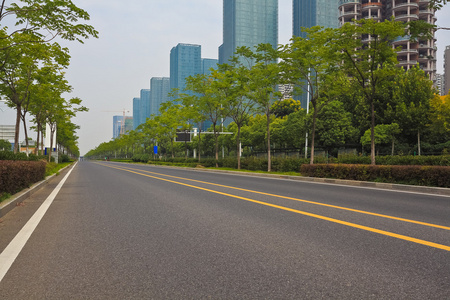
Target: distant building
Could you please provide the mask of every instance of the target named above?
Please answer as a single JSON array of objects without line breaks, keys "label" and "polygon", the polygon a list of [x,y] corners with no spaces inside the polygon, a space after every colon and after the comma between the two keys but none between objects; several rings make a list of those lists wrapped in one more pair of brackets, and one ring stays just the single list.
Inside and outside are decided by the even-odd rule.
[{"label": "distant building", "polygon": [[[306,33],[302,31],[302,27],[306,28],[310,28],[314,26],[322,26],[328,28],[339,28],[339,12],[338,8],[339,0],[293,0],[293,36],[306,38]],[[306,109],[308,100],[308,95],[306,89],[302,89],[303,93],[294,96],[294,100],[300,100],[302,108]]]},{"label": "distant building", "polygon": [[225,63],[235,54],[236,48],[243,46],[253,48],[261,43],[270,43],[275,49],[278,45],[278,0],[223,0],[223,43],[219,48],[219,64]]},{"label": "distant building", "polygon": [[10,142],[14,142],[15,136],[15,125],[0,125],[0,140],[5,140]]},{"label": "distant building", "polygon": [[442,91],[442,95],[446,95],[449,94],[450,86],[450,45],[448,46],[446,46],[446,48],[444,52],[444,70],[442,86],[443,87]]},{"label": "distant building", "polygon": [[149,89],[141,89],[140,92],[140,113],[139,117],[140,119],[140,123],[145,123],[146,119],[150,117],[151,95],[151,90]]},{"label": "distant building", "polygon": [[133,130],[137,130],[135,129],[141,124],[140,117],[140,98],[136,97],[134,98],[133,99]]},{"label": "distant building", "polygon": [[293,94],[294,86],[290,84],[283,84],[278,86],[278,91],[282,93],[282,100],[285,100],[293,98]]},{"label": "distant building", "polygon": [[[429,8],[429,1],[424,0],[339,0],[339,18],[341,26],[345,23],[368,18],[374,19],[381,22],[392,18],[396,21],[409,22],[409,21],[422,20],[430,24],[435,24],[436,18],[433,10]],[[416,41],[410,41],[410,36],[406,35],[398,38],[393,42],[393,46],[401,48],[397,56],[399,62],[398,66],[407,70],[417,65],[428,75],[431,80],[436,81],[436,47],[434,38],[428,40],[423,38]],[[371,37],[362,37],[369,42]]]},{"label": "distant building", "polygon": [[339,12],[338,8],[339,0],[293,0],[293,36],[306,37],[306,34],[301,29],[302,27],[309,28],[315,26],[322,26],[328,28],[339,28]]},{"label": "distant building", "polygon": [[166,77],[154,77],[150,79],[151,95],[151,99],[150,114],[155,116],[160,114],[159,109],[161,104],[170,100],[169,96],[170,88],[170,78]]},{"label": "distant building", "polygon": [[133,129],[133,117],[127,116],[125,116],[125,120],[124,121],[124,116],[113,116],[113,139],[117,138],[123,134],[125,134]]},{"label": "distant building", "polygon": [[217,69],[218,65],[218,59],[214,59],[202,58],[202,74],[209,75],[211,74],[211,69]]},{"label": "distant building", "polygon": [[435,86],[438,91],[438,94],[441,96],[446,95],[444,94],[444,90],[443,83],[444,75],[440,74],[436,74],[436,79]]},{"label": "distant building", "polygon": [[202,72],[201,49],[201,45],[185,44],[179,44],[175,47],[173,47],[170,53],[170,90],[177,89],[183,93],[186,86],[185,79],[190,76],[193,76]]}]

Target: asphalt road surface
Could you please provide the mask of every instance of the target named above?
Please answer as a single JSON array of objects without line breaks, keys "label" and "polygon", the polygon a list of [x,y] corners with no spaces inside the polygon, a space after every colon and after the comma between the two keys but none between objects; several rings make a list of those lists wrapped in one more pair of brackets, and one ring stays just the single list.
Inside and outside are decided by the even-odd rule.
[{"label": "asphalt road surface", "polygon": [[[82,161],[76,164],[52,202],[48,203],[52,191],[68,172],[61,173],[56,179],[0,220],[0,263],[5,271],[2,277],[0,264],[0,299],[450,299],[450,197],[276,179],[130,164]],[[38,208],[46,205],[48,209],[32,230],[26,230],[30,239],[20,242],[25,246],[16,246],[20,230]]]}]

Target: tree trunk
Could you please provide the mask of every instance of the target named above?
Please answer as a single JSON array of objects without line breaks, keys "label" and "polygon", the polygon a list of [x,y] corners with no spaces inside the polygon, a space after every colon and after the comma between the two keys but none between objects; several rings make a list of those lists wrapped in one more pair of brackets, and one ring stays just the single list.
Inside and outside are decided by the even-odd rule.
[{"label": "tree trunk", "polygon": [[15,131],[14,144],[14,148],[13,152],[16,153],[17,153],[20,151],[19,146],[19,136],[20,130],[21,112],[21,107],[20,105],[16,105],[16,112],[17,110],[16,118]]},{"label": "tree trunk", "polygon": [[238,170],[242,169],[241,168],[241,161],[240,144],[240,126],[238,126],[237,139],[236,138],[237,144],[237,154]]},{"label": "tree trunk", "polygon": [[270,137],[270,114],[269,110],[266,111],[267,123],[267,140],[268,158],[268,172],[271,172],[271,154]]},{"label": "tree trunk", "polygon": [[312,165],[314,164],[314,160],[315,142],[315,131],[316,123],[317,111],[315,105],[314,107],[313,118],[313,122],[311,138],[311,152],[310,161],[310,165]]},{"label": "tree trunk", "polygon": [[375,117],[374,104],[372,100],[371,103],[371,165],[375,165],[376,164],[375,155],[375,140],[374,135],[375,121]]},{"label": "tree trunk", "polygon": [[201,128],[199,128],[199,132],[198,135],[199,139],[198,146],[198,161],[200,164],[201,160]]},{"label": "tree trunk", "polygon": [[43,128],[42,124],[40,125],[41,129],[41,144],[40,142],[41,150],[41,155],[44,155],[44,137]]},{"label": "tree trunk", "polygon": [[35,149],[34,151],[35,155],[39,155],[39,148],[40,132],[40,127],[38,122],[36,129],[37,133],[36,142]]},{"label": "tree trunk", "polygon": [[50,127],[50,145],[48,157],[48,162],[51,162],[51,157],[53,145],[53,137],[54,129],[53,131]]},{"label": "tree trunk", "polygon": [[24,128],[25,141],[26,147],[26,154],[28,157],[29,153],[28,153],[29,151],[29,145],[27,129],[26,124],[25,115],[22,115],[21,117]]},{"label": "tree trunk", "polygon": [[[218,134],[214,128],[215,145],[215,156],[216,164],[216,168],[218,168],[218,161],[219,157],[218,146]],[[215,129],[215,124],[214,127]]]},{"label": "tree trunk", "polygon": [[394,156],[394,150],[395,144],[395,140],[396,139],[392,138],[392,143],[391,152],[391,156]]},{"label": "tree trunk", "polygon": [[421,144],[420,137],[420,133],[419,129],[417,134],[418,140],[418,155],[421,156]]}]

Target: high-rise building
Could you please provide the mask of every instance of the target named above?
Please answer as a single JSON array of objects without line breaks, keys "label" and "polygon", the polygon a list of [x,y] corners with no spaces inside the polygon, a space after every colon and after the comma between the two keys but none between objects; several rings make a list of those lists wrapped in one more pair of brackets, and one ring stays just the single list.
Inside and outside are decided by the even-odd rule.
[{"label": "high-rise building", "polygon": [[173,47],[170,53],[170,90],[177,89],[183,93],[186,86],[185,80],[187,77],[196,75],[201,73],[201,69],[202,65],[201,60],[201,45],[183,44],[179,44],[175,47]]},{"label": "high-rise building", "polygon": [[113,137],[114,139],[119,137],[120,135],[125,134],[133,129],[133,117],[127,116],[113,116]]},{"label": "high-rise building", "polygon": [[444,75],[442,74],[436,74],[436,79],[435,86],[438,91],[438,94],[442,96],[445,95],[444,90],[443,82],[444,78]]},{"label": "high-rise building", "polygon": [[133,97],[133,130],[137,130],[135,129],[141,124],[140,117],[140,99],[139,97],[135,97],[134,99]]},{"label": "high-rise building", "polygon": [[444,51],[444,70],[442,86],[443,87],[442,91],[442,95],[446,95],[449,94],[450,86],[450,45],[448,46],[446,46],[446,48]]},{"label": "high-rise building", "polygon": [[219,64],[226,63],[229,58],[233,56],[237,47],[246,46],[252,48],[261,43],[270,43],[275,49],[278,45],[278,0],[223,0],[223,43],[219,48]]},{"label": "high-rise building", "polygon": [[170,100],[169,98],[170,86],[170,78],[166,77],[154,77],[150,79],[151,95],[151,101],[150,114],[155,116],[160,114],[159,109],[161,104]]},{"label": "high-rise building", "polygon": [[[339,19],[341,26],[345,23],[367,18],[374,19],[380,21],[388,20],[392,18],[396,21],[408,22],[409,21],[422,20],[430,24],[435,24],[436,20],[433,10],[429,8],[429,0],[339,0]],[[417,65],[427,73],[430,79],[436,81],[436,47],[434,38],[428,40],[423,38],[416,41],[411,41],[410,36],[406,35],[399,37],[393,42],[393,46],[401,48],[397,55],[399,64],[397,65],[407,70]]]},{"label": "high-rise building", "polygon": [[[293,36],[306,38],[306,33],[302,31],[302,27],[306,28],[310,28],[314,26],[322,26],[328,28],[339,28],[339,19],[338,0],[293,0]],[[305,87],[302,94],[293,96],[295,100],[300,100],[302,108],[306,109],[308,101],[308,94]]]},{"label": "high-rise building", "polygon": [[139,119],[140,123],[145,123],[147,118],[151,117],[150,116],[151,95],[151,90],[149,89],[141,89],[140,92],[140,112]]},{"label": "high-rise building", "polygon": [[328,28],[339,28],[339,13],[338,6],[339,0],[293,0],[293,36],[306,37],[306,34],[301,29],[302,27],[309,28],[315,26],[322,26]]},{"label": "high-rise building", "polygon": [[202,58],[202,74],[209,75],[211,74],[211,69],[217,69],[218,61],[219,60],[215,59]]}]

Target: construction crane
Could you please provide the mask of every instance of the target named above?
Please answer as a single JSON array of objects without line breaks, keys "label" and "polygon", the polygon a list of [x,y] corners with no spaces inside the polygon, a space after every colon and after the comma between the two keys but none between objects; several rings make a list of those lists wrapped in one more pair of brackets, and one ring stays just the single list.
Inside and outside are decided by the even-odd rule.
[{"label": "construction crane", "polygon": [[120,133],[121,136],[125,134],[125,114],[130,111],[124,108],[123,110],[119,111],[101,111],[104,112],[112,112],[116,113],[119,112],[123,112],[123,116],[121,128]]}]

